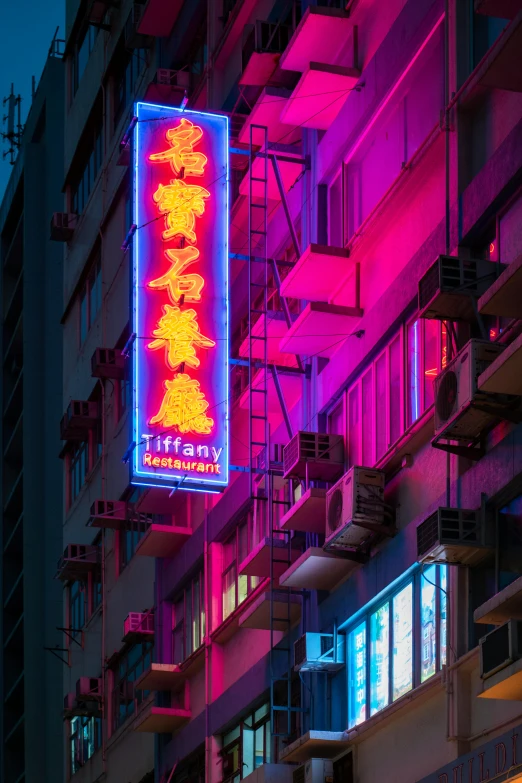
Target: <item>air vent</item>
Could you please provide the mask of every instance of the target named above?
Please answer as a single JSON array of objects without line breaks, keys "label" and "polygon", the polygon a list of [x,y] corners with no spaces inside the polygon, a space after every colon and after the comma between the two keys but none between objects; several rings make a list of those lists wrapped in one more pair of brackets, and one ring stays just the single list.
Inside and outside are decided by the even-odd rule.
[{"label": "air vent", "polygon": [[420,524],[417,529],[417,556],[419,561],[425,563],[433,563],[475,565],[490,555],[493,550],[492,528],[489,518],[485,519],[483,510],[456,509],[452,508],[440,508]]}]

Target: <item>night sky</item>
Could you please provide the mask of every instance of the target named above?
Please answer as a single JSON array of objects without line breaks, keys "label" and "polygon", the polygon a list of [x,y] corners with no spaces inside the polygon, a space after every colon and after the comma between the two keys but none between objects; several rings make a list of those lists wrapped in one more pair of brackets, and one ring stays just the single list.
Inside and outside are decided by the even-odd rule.
[{"label": "night sky", "polygon": [[[64,38],[65,22],[65,0],[17,0],[13,2],[6,0],[0,0],[0,101],[9,94],[11,82],[14,82],[14,92],[22,94],[22,122],[24,122],[31,103],[31,78],[34,74],[38,83],[47,57],[47,53],[56,28],[60,26],[59,37]],[[0,154],[0,203],[11,171],[9,163]],[[0,152],[7,152],[7,144],[0,139]],[[0,106],[2,118],[7,107]],[[1,125],[0,129],[5,133],[6,127]]]}]

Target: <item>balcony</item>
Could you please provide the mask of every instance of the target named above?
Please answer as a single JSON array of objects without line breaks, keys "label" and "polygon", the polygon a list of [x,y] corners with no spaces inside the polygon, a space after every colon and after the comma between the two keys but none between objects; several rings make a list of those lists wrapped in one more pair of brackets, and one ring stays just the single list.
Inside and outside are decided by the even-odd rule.
[{"label": "balcony", "polygon": [[138,24],[138,33],[146,36],[165,37],[169,36],[176,21],[183,4],[183,0],[155,0],[147,0]]},{"label": "balcony", "polygon": [[279,346],[281,352],[307,356],[318,355],[329,358],[337,349],[344,338],[352,334],[356,325],[363,315],[363,310],[359,307],[353,307],[329,304],[322,302],[310,302],[298,317],[281,340]]},{"label": "balcony", "polygon": [[[283,139],[287,144],[294,140],[291,135],[293,131],[291,127],[281,122],[280,117],[282,108],[291,94],[290,90],[276,87],[266,87],[262,91],[251,112],[248,116],[238,136],[238,141],[243,144],[250,144],[250,125],[267,126],[268,142],[280,143]],[[258,129],[254,129],[252,141],[255,146],[262,147],[265,141],[264,134]]]},{"label": "balcony", "polygon": [[65,581],[81,579],[85,579],[88,573],[98,570],[100,567],[100,557],[101,551],[99,546],[78,544],[69,544],[64,551],[63,555],[58,562],[58,567],[56,578]]},{"label": "balcony", "polygon": [[480,392],[496,393],[522,396],[522,333],[512,343],[506,347],[478,378],[478,388]]},{"label": "balcony", "polygon": [[343,732],[317,731],[309,731],[287,746],[280,754],[280,760],[286,763],[302,763],[307,761],[312,758],[334,758],[351,747]]},{"label": "balcony", "polygon": [[287,26],[276,23],[272,23],[257,19],[243,45],[242,54],[242,75],[239,81],[239,85],[263,87],[267,85],[277,68],[281,54],[287,46],[292,30]]},{"label": "balcony", "polygon": [[312,6],[307,9],[280,60],[280,67],[286,70],[303,72],[310,67],[311,61],[323,63],[327,65],[334,65],[340,52],[349,39],[352,24],[348,13],[341,9],[325,8],[317,6]]},{"label": "balcony", "polygon": [[132,506],[128,503],[124,501],[114,501],[96,500],[91,504],[90,516],[87,522],[87,527],[118,530],[124,527],[132,515]]},{"label": "balcony", "polygon": [[[319,547],[309,547],[280,577],[279,583],[283,587],[288,588],[314,590],[331,590],[352,573],[359,566],[356,562],[329,554]],[[325,525],[323,519],[323,533]]]},{"label": "balcony", "polygon": [[[278,160],[278,166],[284,190],[287,194],[303,169],[303,159],[301,149],[292,145],[269,143],[268,156],[277,154],[284,159]],[[252,191],[254,198],[262,200],[264,196],[264,183],[255,180],[258,178],[263,180],[265,176],[264,168],[265,164],[264,149],[254,159],[251,169],[254,180],[252,184]],[[281,201],[281,194],[274,171],[272,162],[269,158],[267,162],[267,189],[268,199],[274,201]],[[239,186],[239,195],[249,196],[250,178],[248,169]]]},{"label": "balcony", "polygon": [[522,254],[506,267],[500,275],[480,298],[478,302],[478,310],[483,315],[493,315],[514,318],[522,318],[522,298],[520,294],[522,287]]},{"label": "balcony", "polygon": [[511,619],[522,620],[522,577],[520,577],[513,582],[476,609],[474,613],[474,622],[489,625],[501,625]]},{"label": "balcony", "polygon": [[[264,592],[253,601],[239,619],[239,628],[270,630],[271,611],[270,592]],[[274,618],[273,629],[285,633],[289,631],[289,625],[286,620],[288,613],[288,594],[283,591],[274,591]],[[290,593],[289,600],[289,615],[290,627],[294,626],[299,622],[301,614],[301,597]]]},{"label": "balcony", "polygon": [[192,534],[191,528],[170,525],[151,523],[144,535],[137,544],[135,554],[140,556],[144,556],[158,558],[168,558],[174,556],[182,547]]},{"label": "balcony", "polygon": [[479,698],[500,700],[517,701],[522,701],[522,659],[519,659],[504,668],[492,676],[483,681],[482,686],[482,690],[478,695]]},{"label": "balcony", "polygon": [[185,681],[186,676],[178,664],[168,664],[152,663],[150,667],[137,679],[134,686],[135,690],[158,691],[167,691],[176,689]]},{"label": "balcony", "polygon": [[282,296],[310,301],[329,302],[339,284],[339,281],[345,278],[352,265],[349,261],[349,251],[341,248],[312,244],[307,247],[286,277],[282,282],[281,291]]},{"label": "balcony", "polygon": [[[265,537],[261,541],[245,559],[240,565],[239,573],[242,575],[262,577],[269,577],[270,573],[272,553],[271,541],[269,537]],[[286,571],[289,565],[288,560],[289,554],[292,562],[297,559],[301,550],[293,540],[289,551],[288,542],[283,539],[273,539],[274,560],[273,565],[273,577],[278,580],[282,573]]]},{"label": "balcony", "polygon": [[327,130],[335,120],[351,90],[355,87],[360,78],[360,72],[358,68],[329,65],[313,61],[303,74],[297,85],[285,105],[281,113],[281,122],[291,125],[319,130]]},{"label": "balcony", "polygon": [[159,707],[152,704],[148,704],[138,712],[133,727],[135,731],[153,733],[158,733],[171,734],[179,729],[191,719],[192,715],[190,709],[175,707]]},{"label": "balcony", "polygon": [[302,531],[300,532],[324,534],[326,521],[326,489],[313,487],[309,487],[299,499],[285,514],[281,519],[280,528],[284,530]]},{"label": "balcony", "polygon": [[[252,326],[252,358],[261,360],[264,359],[264,335],[266,330],[267,342],[267,358],[270,363],[296,367],[297,366],[295,357],[290,357],[286,354],[282,354],[279,348],[280,339],[287,333],[288,327],[283,312],[279,310],[271,310],[266,315],[262,314]],[[249,336],[247,334],[241,343],[239,350],[239,356],[243,358],[249,358]]]},{"label": "balcony", "polygon": [[475,12],[490,16],[509,19],[513,19],[522,9],[522,0],[475,0],[474,6]]}]

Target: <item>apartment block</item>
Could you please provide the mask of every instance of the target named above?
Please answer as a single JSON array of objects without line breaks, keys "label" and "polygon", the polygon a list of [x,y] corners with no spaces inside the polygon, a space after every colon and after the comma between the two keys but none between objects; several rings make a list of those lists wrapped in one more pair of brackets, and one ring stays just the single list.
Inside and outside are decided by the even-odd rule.
[{"label": "apartment block", "polygon": [[522,594],[522,227],[522,3],[518,0],[333,0],[323,2],[256,0],[109,2],[67,3],[63,214],[63,386],[61,431],[64,472],[63,544],[58,576],[64,584],[64,768],[66,779],[169,783],[345,783],[522,780],[521,648]]}]

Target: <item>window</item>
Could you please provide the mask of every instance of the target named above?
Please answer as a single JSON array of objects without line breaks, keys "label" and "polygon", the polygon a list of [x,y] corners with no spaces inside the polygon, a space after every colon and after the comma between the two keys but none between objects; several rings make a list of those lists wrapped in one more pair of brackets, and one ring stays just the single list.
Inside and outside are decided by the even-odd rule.
[{"label": "window", "polygon": [[87,441],[74,444],[69,455],[70,464],[69,471],[69,506],[73,503],[79,494],[85,482],[89,467],[89,449]]},{"label": "window", "polygon": [[74,640],[81,634],[81,631],[85,624],[87,608],[86,603],[87,591],[85,582],[79,581],[75,581],[70,584],[69,591],[69,632]]},{"label": "window", "polygon": [[101,106],[95,119],[90,121],[79,145],[82,156],[77,175],[74,179],[71,188],[71,208],[73,213],[78,214],[82,213],[93,189],[99,171],[103,161],[103,130]]},{"label": "window", "polygon": [[347,641],[348,701],[349,729],[360,724],[434,675],[446,663],[447,637],[446,613],[447,607],[447,566],[432,565],[421,570],[376,605],[348,632]]},{"label": "window", "polygon": [[223,548],[224,557],[223,562],[222,586],[223,598],[223,621],[241,604],[260,582],[260,578],[239,575],[239,567],[253,547],[259,541],[254,541],[254,530],[253,517],[250,513],[246,519],[240,523],[234,532],[225,542]]},{"label": "window", "polygon": [[193,758],[185,760],[176,767],[172,783],[205,783],[205,755],[203,751]]},{"label": "window", "polygon": [[113,731],[120,727],[134,712],[135,704],[139,705],[150,693],[146,691],[134,691],[134,683],[152,663],[153,641],[147,641],[133,645],[121,658],[113,674],[113,691],[112,695],[113,717]]},{"label": "window", "polygon": [[173,662],[177,664],[182,662],[202,645],[205,633],[204,592],[203,572],[199,572],[183,591],[173,605]]},{"label": "window", "polygon": [[79,339],[80,347],[82,346],[91,328],[102,305],[102,278],[101,257],[98,251],[96,259],[93,264],[79,295]]},{"label": "window", "polygon": [[235,783],[251,774],[254,770],[266,763],[270,763],[271,757],[270,711],[268,702],[261,707],[248,715],[235,727],[222,737],[223,783]]},{"label": "window", "polygon": [[120,530],[119,546],[120,556],[120,572],[131,560],[135,553],[138,543],[145,534],[151,521],[146,515],[137,515],[131,519],[126,523],[124,528]]},{"label": "window", "polygon": [[446,328],[441,322],[422,319],[411,321],[407,328],[407,426],[409,426],[421,416],[423,412],[434,403],[434,379],[441,371],[443,364],[446,335]]},{"label": "window", "polygon": [[130,53],[124,50],[122,45],[121,59],[124,63],[123,67],[115,76],[113,86],[113,129],[115,129],[127,106],[132,100],[139,77],[146,63],[146,51],[137,49]]},{"label": "window", "polygon": [[75,95],[93,49],[97,36],[99,32],[99,28],[89,25],[80,37],[76,46],[72,59],[72,95]]},{"label": "window", "polygon": [[102,743],[102,723],[100,717],[90,716],[81,716],[70,719],[70,774],[73,775],[91,758]]}]

